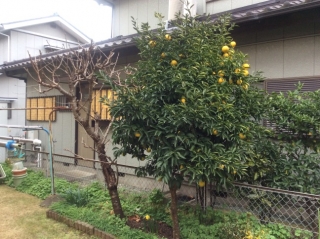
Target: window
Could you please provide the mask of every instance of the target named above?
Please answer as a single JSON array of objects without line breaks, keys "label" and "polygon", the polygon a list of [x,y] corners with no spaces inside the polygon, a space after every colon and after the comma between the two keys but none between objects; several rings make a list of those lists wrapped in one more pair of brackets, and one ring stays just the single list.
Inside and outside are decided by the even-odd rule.
[{"label": "window", "polygon": [[100,98],[106,96],[107,99],[110,104],[115,98],[114,92],[110,89],[102,89],[100,90],[95,90],[93,93],[93,100],[92,102],[91,109],[92,114],[93,116],[95,111],[97,113],[101,116],[101,120],[111,120],[109,106],[104,104],[100,102]]},{"label": "window", "polygon": [[[43,97],[39,98],[27,98],[27,102],[26,119],[32,121],[49,121],[49,116],[55,106],[56,101],[55,97]],[[55,121],[56,119],[56,114],[54,111],[51,115],[51,121]]]}]

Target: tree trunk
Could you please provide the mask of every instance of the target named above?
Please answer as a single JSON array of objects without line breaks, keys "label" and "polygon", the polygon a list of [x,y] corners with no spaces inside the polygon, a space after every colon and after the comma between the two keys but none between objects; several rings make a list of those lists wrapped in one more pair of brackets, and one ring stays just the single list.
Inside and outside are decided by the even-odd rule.
[{"label": "tree trunk", "polygon": [[109,164],[101,163],[106,184],[110,195],[113,208],[115,215],[120,216],[118,217],[123,218],[125,217],[123,212],[119,196],[117,188],[117,182],[114,171]]},{"label": "tree trunk", "polygon": [[123,218],[125,217],[123,211],[120,200],[117,188],[117,179],[115,173],[110,164],[103,162],[108,162],[108,160],[105,154],[105,148],[104,144],[99,144],[98,142],[97,147],[97,149],[99,156],[98,156],[101,163],[102,170],[109,193],[115,215],[121,217],[119,218]]},{"label": "tree trunk", "polygon": [[177,197],[176,190],[177,190],[176,186],[172,186],[171,188],[170,186],[171,202],[171,214],[173,225],[173,239],[180,239],[180,233],[178,217],[177,202]]}]

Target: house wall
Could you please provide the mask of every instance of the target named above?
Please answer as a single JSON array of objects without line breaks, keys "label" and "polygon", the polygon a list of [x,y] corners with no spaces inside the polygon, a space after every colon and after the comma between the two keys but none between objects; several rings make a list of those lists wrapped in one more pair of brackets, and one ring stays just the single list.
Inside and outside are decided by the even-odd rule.
[{"label": "house wall", "polygon": [[271,19],[266,19],[249,23],[243,24],[236,28],[232,35],[235,40],[238,44],[237,48],[248,55],[248,59],[251,66],[250,72],[261,71],[266,78],[282,78],[303,77],[320,76],[320,17],[317,13],[320,9],[312,9],[314,10],[305,11],[298,13],[290,14],[279,17],[275,17]]},{"label": "house wall", "polygon": [[[51,129],[53,140],[53,153],[62,154],[72,156],[73,154],[68,151],[74,152],[75,138],[75,121],[73,115],[71,111],[56,111],[56,120],[51,123]],[[57,96],[62,94],[56,90],[49,91],[39,95],[39,86],[29,75],[28,77],[26,86],[27,90],[27,98],[34,97],[42,97]],[[42,142],[42,150],[48,152],[48,136],[42,129],[39,133],[39,138]],[[31,121],[27,120],[26,123],[29,126],[41,126],[49,130],[50,128],[49,122],[45,121]],[[41,86],[40,90],[44,91],[47,89]],[[25,116],[25,110],[24,113],[24,118]]]},{"label": "house wall", "polygon": [[4,61],[8,61],[9,60],[8,57],[8,38],[6,36],[0,35],[0,54],[1,52],[0,57],[0,65],[3,64]]},{"label": "house wall", "polygon": [[63,40],[67,40],[66,39],[70,41],[78,42],[80,41],[64,30],[59,26],[55,23],[44,23],[46,24],[42,24],[30,26],[22,28],[20,29],[27,31],[36,32],[36,33],[45,35],[54,36],[55,38],[59,38]]},{"label": "house wall", "polygon": [[214,1],[207,1],[206,9],[208,14],[214,14],[218,13],[232,10],[250,5],[255,4],[266,2],[271,2],[268,0],[224,0],[216,0]]},{"label": "house wall", "polygon": [[[29,51],[31,55],[38,55],[40,50],[45,53],[44,45],[49,45],[61,47],[71,47],[76,45],[74,44],[66,46],[65,39],[72,41],[77,42],[77,39],[69,34],[59,26],[55,24],[46,23],[19,29],[19,30],[31,32],[36,34],[25,33],[15,30],[5,31],[6,34],[10,35],[10,61],[18,60],[29,57],[28,52]],[[28,97],[38,96],[38,85],[29,79],[27,86],[24,81],[15,78],[7,77],[4,73],[0,77],[0,97],[5,98],[15,98],[16,100],[12,101],[12,108],[18,109],[22,109],[26,107],[26,91],[28,91]],[[5,124],[10,125],[33,125],[39,125],[39,122],[25,122],[25,110],[12,110],[12,115],[11,119],[7,119]],[[61,116],[57,114],[57,121],[61,122],[61,126],[62,132],[67,132],[71,130],[72,141],[74,144],[74,124],[69,124],[70,112],[64,112]],[[0,35],[0,66],[4,61],[8,61],[7,57],[8,41],[7,37]],[[20,129],[5,129],[5,136],[23,136],[25,132]],[[69,139],[70,141],[69,134],[56,141],[55,148],[59,151],[64,148],[63,146]],[[40,133],[41,139],[45,142],[44,145],[46,145],[47,137],[44,132]],[[46,95],[57,95],[57,92],[50,92]],[[0,113],[0,117],[6,113],[3,109]],[[74,146],[70,147],[67,147],[74,151]],[[45,123],[44,123],[44,128],[49,126]],[[51,39],[55,38],[59,40]]]},{"label": "house wall", "polygon": [[113,11],[113,15],[112,38],[121,35],[127,35],[137,33],[133,28],[131,17],[133,17],[137,22],[139,24],[147,22],[150,24],[151,28],[157,28],[158,20],[154,17],[154,13],[158,12],[164,15],[164,20],[167,20],[168,12],[168,0],[134,0],[136,1],[128,0],[122,0],[118,1],[115,1]]},{"label": "house wall", "polygon": [[[127,35],[137,33],[133,28],[131,16],[140,24],[143,23],[148,22],[152,30],[153,29],[157,28],[158,20],[154,17],[154,13],[157,12],[161,13],[164,17],[164,21],[168,19],[168,14],[169,0],[119,0],[114,2],[113,14],[113,18],[112,35],[114,37],[121,35]],[[254,4],[273,2],[272,0],[219,0],[209,1],[207,0],[205,8],[204,8],[208,14],[214,14],[248,6]],[[202,9],[201,5],[200,0],[194,0],[188,2],[194,2]],[[195,9],[198,6],[194,6]]]},{"label": "house wall", "polygon": [[[35,26],[22,28],[20,29],[27,31],[34,32],[35,34],[20,32],[15,30],[10,30],[11,42],[11,61],[27,58],[29,57],[28,52],[32,55],[31,56],[39,55],[39,51],[46,53],[44,45],[49,45],[58,47],[62,48],[66,48],[75,46],[78,44],[72,44],[70,43],[66,44],[66,39],[77,42],[77,40],[73,37],[68,34],[62,29],[56,25],[56,28],[52,28],[50,24],[43,24]],[[47,37],[52,34],[57,34],[52,37],[58,39],[52,39]],[[37,33],[47,35],[43,36],[36,35]]]}]

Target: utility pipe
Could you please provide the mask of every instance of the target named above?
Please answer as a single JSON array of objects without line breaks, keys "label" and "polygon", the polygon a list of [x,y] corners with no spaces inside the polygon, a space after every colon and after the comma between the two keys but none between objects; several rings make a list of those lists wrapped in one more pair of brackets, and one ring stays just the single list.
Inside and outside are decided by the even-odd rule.
[{"label": "utility pipe", "polygon": [[[20,148],[21,146],[21,144],[15,143],[14,143],[10,145],[14,148]],[[0,140],[0,147],[6,147],[7,143],[8,142],[1,142]]]},{"label": "utility pipe", "polygon": [[33,143],[34,140],[33,139],[29,139],[14,137],[0,136],[0,139],[11,140],[13,140],[19,142],[28,142]]},{"label": "utility pipe", "polygon": [[0,123],[0,127],[5,128],[12,128],[29,129],[38,130],[42,130],[46,132],[48,136],[49,148],[49,157],[50,167],[51,185],[51,194],[54,195],[55,193],[54,185],[53,168],[52,150],[51,139],[51,135],[49,131],[43,127],[41,126],[29,126],[11,125],[1,125]]},{"label": "utility pipe", "polygon": [[8,45],[7,58],[7,62],[10,62],[10,36],[3,33],[0,33],[0,35],[6,36],[8,39]]}]

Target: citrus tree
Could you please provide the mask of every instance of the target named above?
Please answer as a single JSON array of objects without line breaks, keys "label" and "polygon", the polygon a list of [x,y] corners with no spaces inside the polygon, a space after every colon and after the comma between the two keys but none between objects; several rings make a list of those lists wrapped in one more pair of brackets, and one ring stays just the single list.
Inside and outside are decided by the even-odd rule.
[{"label": "citrus tree", "polygon": [[209,18],[201,21],[189,15],[177,15],[173,22],[175,27],[171,31],[166,31],[161,14],[156,14],[160,21],[158,30],[151,31],[147,22],[143,23],[140,28],[133,19],[134,28],[139,36],[136,40],[141,59],[136,66],[127,69],[128,74],[121,86],[108,79],[117,94],[117,98],[111,109],[111,113],[116,119],[113,125],[113,142],[118,145],[115,151],[115,156],[130,154],[134,158],[141,161],[145,161],[145,166],[139,168],[137,175],[151,175],[168,184],[171,194],[171,212],[174,230],[174,238],[179,238],[179,232],[176,202],[176,191],[181,185],[183,180],[197,183],[200,188],[205,187],[208,182],[213,182],[217,187],[224,186],[238,178],[248,176],[248,167],[255,178],[264,173],[265,157],[263,150],[259,150],[267,132],[259,123],[264,112],[264,95],[252,85],[261,79],[259,74],[249,75],[249,65],[244,54],[236,49],[236,42],[231,38],[230,33],[234,26],[230,21],[230,16],[224,16],[212,22]]}]

